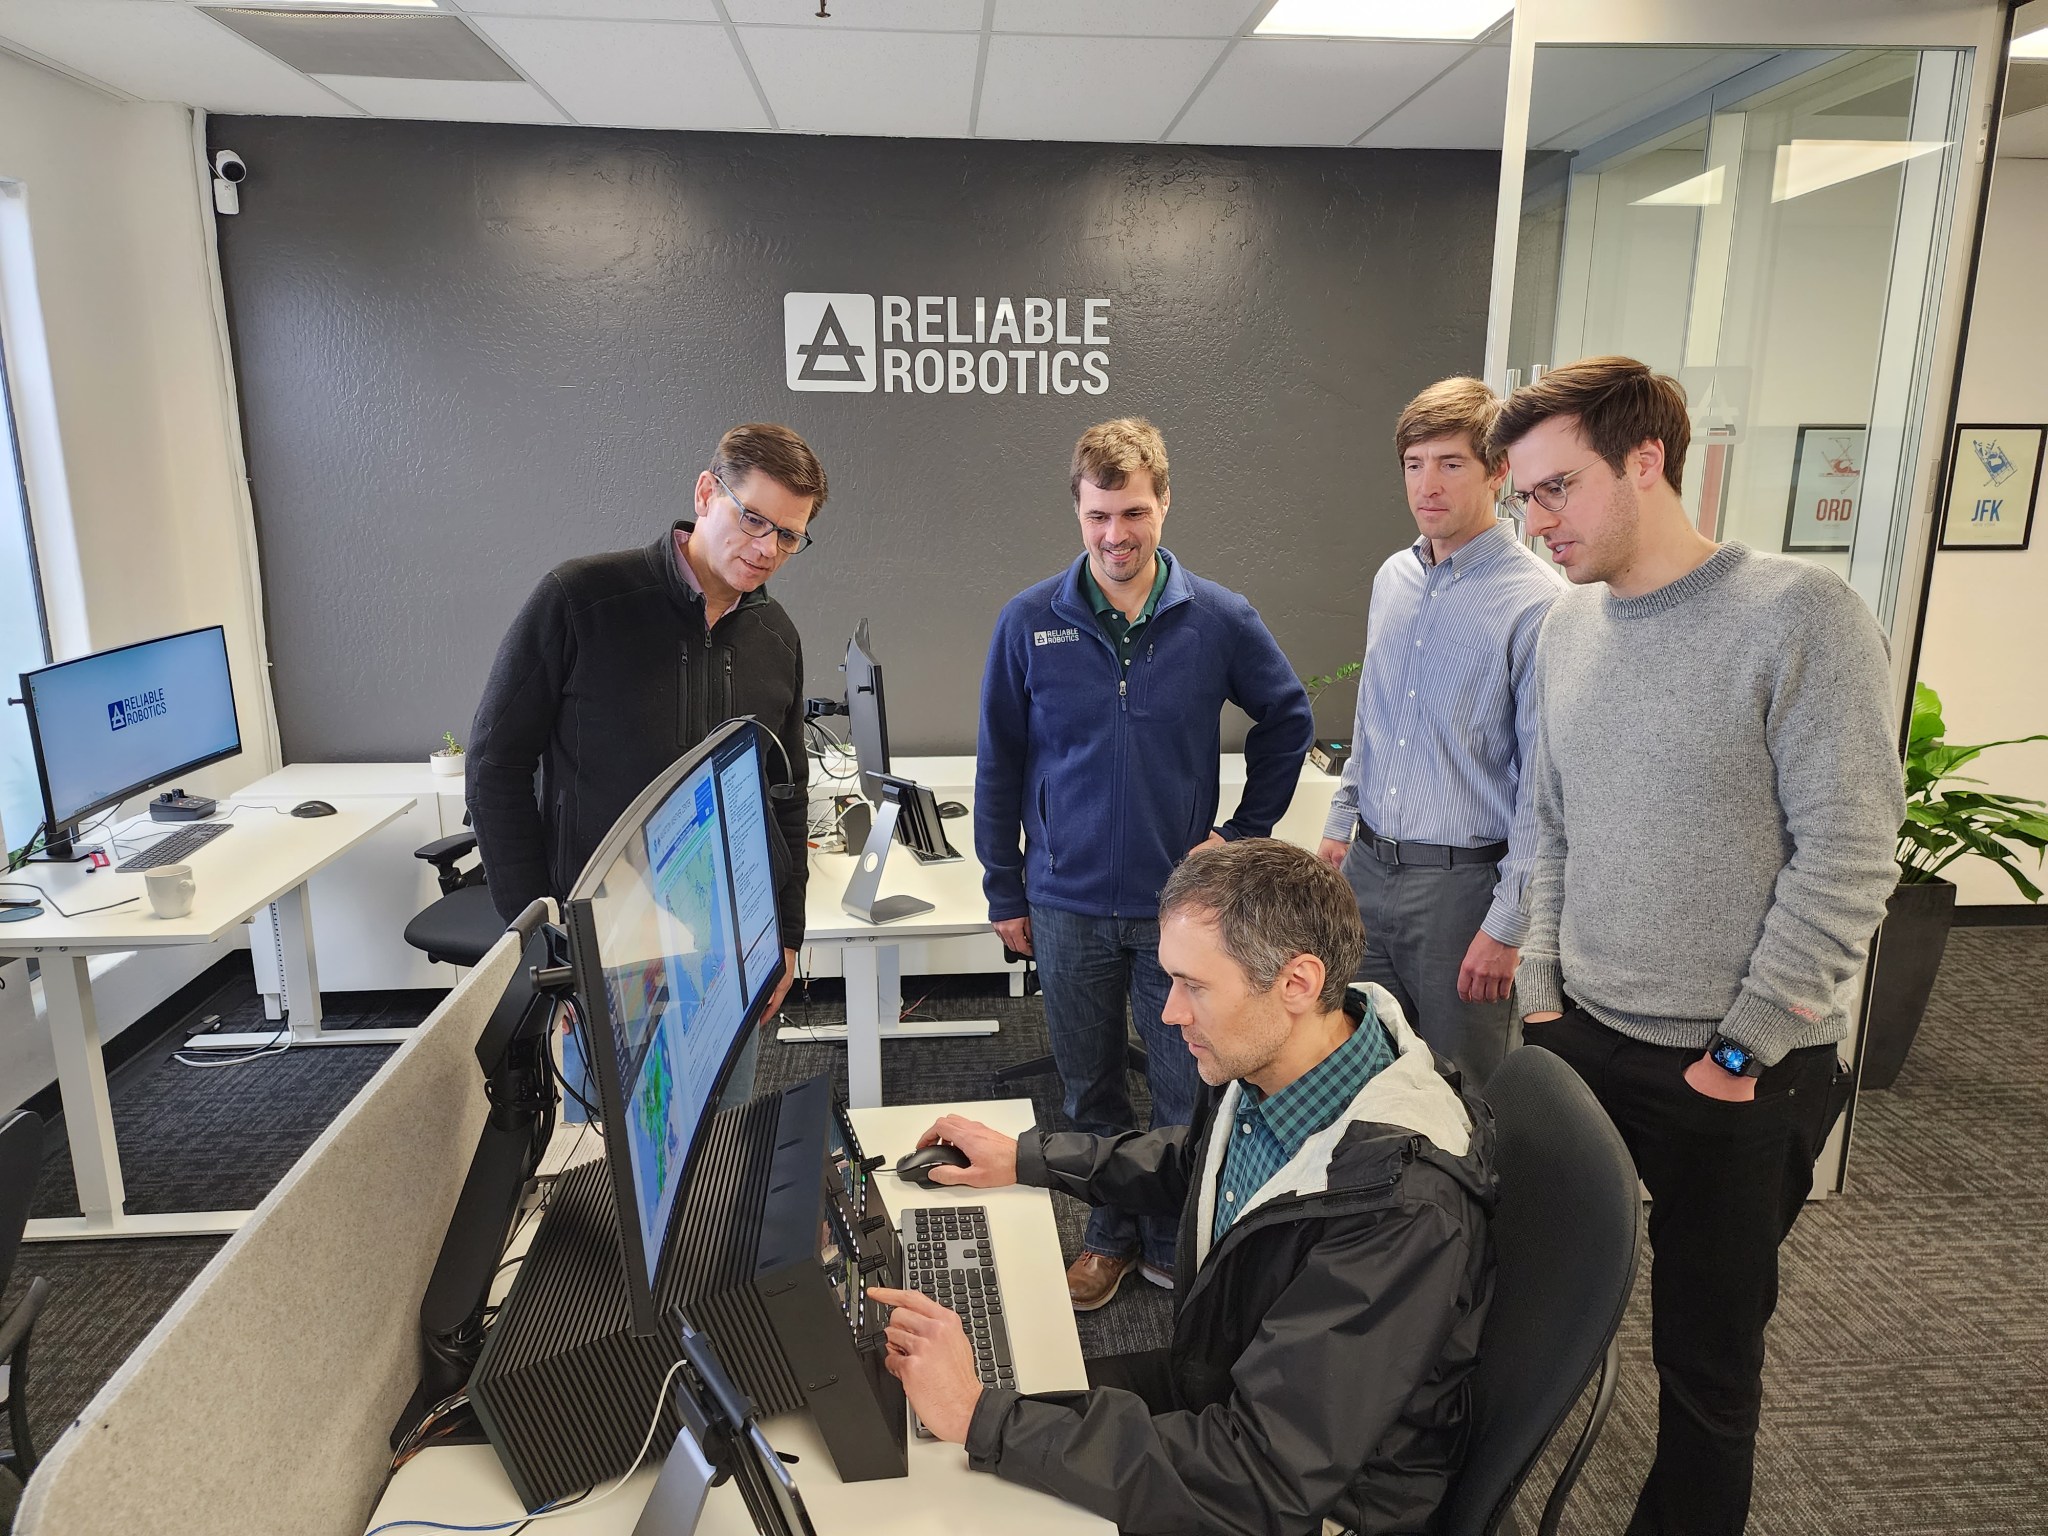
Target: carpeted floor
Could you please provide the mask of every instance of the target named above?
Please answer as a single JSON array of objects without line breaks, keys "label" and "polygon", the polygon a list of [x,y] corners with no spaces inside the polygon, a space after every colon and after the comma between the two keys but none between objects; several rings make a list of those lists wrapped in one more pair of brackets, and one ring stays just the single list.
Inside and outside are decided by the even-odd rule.
[{"label": "carpeted floor", "polygon": [[[1811,1206],[1785,1246],[1783,1300],[1774,1326],[1752,1532],[1757,1536],[1983,1536],[2048,1530],[2048,1200],[2040,1174],[2048,1144],[2048,928],[1957,930],[1919,1043],[1894,1092],[1866,1096],[1859,1105],[1849,1193]],[[168,1042],[116,1076],[113,1091],[133,1209],[252,1204],[376,1068],[383,1049],[311,1050],[209,1073],[168,1062]],[[16,1275],[47,1274],[56,1289],[36,1335],[34,1431],[46,1448],[219,1245],[197,1240],[38,1246],[25,1250]],[[1045,1050],[1041,1005],[978,992],[973,982],[934,981],[925,1014],[1002,1018],[997,1037],[893,1043],[884,1049],[884,1091],[891,1102],[987,1098],[991,1070]],[[1624,1372],[1614,1411],[1571,1505],[1567,1531],[1619,1533],[1650,1455],[1656,1417],[1645,1280],[1623,1330]],[[1133,1280],[1107,1308],[1078,1319],[1084,1354],[1114,1353],[1164,1343],[1171,1316],[1168,1294]],[[762,1054],[763,1087],[844,1068],[843,1051],[829,1044],[769,1045]],[[388,1024],[419,1016],[430,997],[394,993],[331,1002],[329,1018]],[[254,994],[240,978],[195,1012],[220,1014],[225,1028],[253,1027]],[[55,1151],[38,1186],[37,1214],[70,1210],[68,1160]],[[1050,1075],[1025,1084],[1044,1123],[1058,1123],[1057,1082]],[[1084,1208],[1056,1196],[1066,1256],[1077,1252]],[[808,1021],[837,1023],[842,1011],[822,983]],[[0,1521],[10,1517],[14,1491],[0,1475]],[[1536,1502],[1525,1498],[1523,1528],[1533,1529]]]}]

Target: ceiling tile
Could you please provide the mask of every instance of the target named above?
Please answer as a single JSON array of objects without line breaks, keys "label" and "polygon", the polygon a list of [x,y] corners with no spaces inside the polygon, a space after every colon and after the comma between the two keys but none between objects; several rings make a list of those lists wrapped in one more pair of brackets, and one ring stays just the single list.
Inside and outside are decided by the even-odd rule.
[{"label": "ceiling tile", "polygon": [[980,39],[972,34],[843,31],[828,33],[772,27],[740,28],[741,44],[752,62],[780,125],[786,129],[853,135],[961,137],[967,136]]},{"label": "ceiling tile", "polygon": [[314,78],[376,117],[398,119],[491,122],[562,123],[568,119],[537,90],[525,82],[434,81],[320,74]]},{"label": "ceiling tile", "polygon": [[309,75],[334,74],[393,78],[508,82],[519,78],[459,16],[426,13],[318,12],[225,6],[207,8],[209,16],[291,67]]},{"label": "ceiling tile", "polygon": [[1506,48],[1476,47],[1466,58],[1359,141],[1363,147],[1386,148],[1407,147],[1499,150],[1502,146],[1509,57]]},{"label": "ceiling tile", "polygon": [[1170,137],[1177,142],[1259,145],[1345,145],[1469,50],[1466,44],[1359,41],[1255,39],[1237,43]]},{"label": "ceiling tile", "polygon": [[[818,0],[724,0],[731,21],[741,24],[777,24],[812,27],[821,32],[840,30],[914,30],[938,32],[980,32],[984,8],[981,0],[828,0],[829,18],[817,18]],[[590,0],[595,5],[606,0]]]},{"label": "ceiling tile", "polygon": [[679,25],[656,22],[597,22],[472,16],[473,22],[499,44],[509,58],[582,124],[681,129],[763,129],[769,125],[723,25]]},{"label": "ceiling tile", "polygon": [[982,137],[1128,142],[1157,140],[1225,46],[1221,40],[1127,39],[997,35],[991,39],[976,131]]},{"label": "ceiling tile", "polygon": [[198,11],[182,6],[128,3],[124,0],[0,0],[0,38],[141,99],[179,102],[219,112],[310,116],[355,115],[352,109],[325,90]]},{"label": "ceiling tile", "polygon": [[472,18],[490,15],[541,16],[581,20],[650,20],[715,22],[720,20],[714,0],[461,0],[461,10]]},{"label": "ceiling tile", "polygon": [[996,0],[994,31],[1052,34],[1206,37],[1226,38],[1238,35],[1248,20],[1263,7],[1250,0],[1117,0],[1114,4],[1099,0]]}]

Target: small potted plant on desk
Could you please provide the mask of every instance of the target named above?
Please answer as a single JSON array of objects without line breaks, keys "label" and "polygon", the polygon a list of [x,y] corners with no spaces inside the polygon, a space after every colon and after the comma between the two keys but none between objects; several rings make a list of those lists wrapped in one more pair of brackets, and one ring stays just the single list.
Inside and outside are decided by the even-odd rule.
[{"label": "small potted plant on desk", "polygon": [[444,746],[430,754],[429,764],[435,774],[445,776],[461,776],[465,773],[464,749],[450,731],[444,731]]},{"label": "small potted plant on desk", "polygon": [[[1309,760],[1325,772],[1334,776],[1340,774],[1348,757],[1352,734],[1352,720],[1347,714],[1342,732],[1331,736],[1317,735],[1310,749]],[[1343,664],[1332,673],[1301,678],[1313,712],[1323,691],[1335,684],[1356,679],[1363,670],[1363,661],[1355,660]]]},{"label": "small potted plant on desk", "polygon": [[1908,1056],[1929,999],[1952,921],[1957,888],[1939,873],[1958,858],[1976,854],[2003,867],[2028,902],[2038,901],[2043,893],[2018,866],[2021,848],[2048,849],[2048,816],[2041,801],[1969,788],[1942,789],[1942,784],[1977,785],[1982,781],[1957,776],[1954,771],[1992,747],[2048,740],[2043,734],[1977,745],[1946,744],[1939,697],[1928,685],[1916,683],[1905,765],[1906,812],[1896,855],[1901,874],[1879,933],[1865,1033],[1861,1087],[1891,1088]]}]

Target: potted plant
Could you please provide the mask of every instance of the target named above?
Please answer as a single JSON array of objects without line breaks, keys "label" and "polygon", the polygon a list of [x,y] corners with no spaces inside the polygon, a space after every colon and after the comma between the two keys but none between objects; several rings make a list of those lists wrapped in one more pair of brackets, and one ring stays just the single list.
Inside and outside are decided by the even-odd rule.
[{"label": "potted plant", "polygon": [[1992,747],[2048,740],[2043,734],[1975,745],[1948,744],[1938,694],[1925,684],[1916,684],[1905,766],[1907,811],[1896,853],[1901,876],[1880,929],[1866,1020],[1861,1087],[1890,1088],[1906,1060],[1927,1005],[1952,921],[1957,888],[1939,873],[1957,859],[1975,854],[2003,867],[2028,902],[2038,901],[2043,893],[2018,866],[2021,848],[2048,849],[2048,816],[2041,801],[1992,793],[1979,788],[1943,788],[1944,784],[1979,785],[1955,771]]},{"label": "potted plant", "polygon": [[430,754],[429,762],[433,773],[444,776],[460,776],[465,772],[464,749],[450,731],[444,731],[444,746]]}]

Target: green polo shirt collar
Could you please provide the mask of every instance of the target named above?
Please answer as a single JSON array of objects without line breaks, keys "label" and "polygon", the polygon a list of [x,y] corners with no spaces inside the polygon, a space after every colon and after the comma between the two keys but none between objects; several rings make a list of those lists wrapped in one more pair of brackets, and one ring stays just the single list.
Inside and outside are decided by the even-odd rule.
[{"label": "green polo shirt collar", "polygon": [[1155,577],[1140,615],[1134,620],[1127,620],[1094,578],[1091,565],[1085,559],[1082,563],[1082,591],[1102,628],[1119,650],[1119,659],[1128,665],[1131,650],[1139,633],[1154,616],[1169,574],[1170,556],[1161,548],[1155,554]]}]

